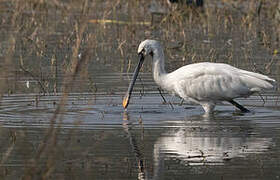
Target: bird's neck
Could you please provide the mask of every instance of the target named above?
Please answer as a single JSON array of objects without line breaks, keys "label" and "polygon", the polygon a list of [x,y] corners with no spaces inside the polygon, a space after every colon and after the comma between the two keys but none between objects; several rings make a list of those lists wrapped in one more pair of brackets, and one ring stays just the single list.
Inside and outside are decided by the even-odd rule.
[{"label": "bird's neck", "polygon": [[166,74],[164,63],[165,65],[164,58],[164,54],[162,49],[157,49],[153,51],[153,77],[156,83],[160,86],[162,86],[164,81],[165,76],[167,73]]}]

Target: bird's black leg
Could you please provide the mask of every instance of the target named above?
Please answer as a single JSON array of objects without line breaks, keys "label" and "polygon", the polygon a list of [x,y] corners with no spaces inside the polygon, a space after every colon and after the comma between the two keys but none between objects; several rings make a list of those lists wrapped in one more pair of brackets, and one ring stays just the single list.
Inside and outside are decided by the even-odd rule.
[{"label": "bird's black leg", "polygon": [[230,103],[241,110],[241,111],[245,113],[250,112],[248,109],[239,104],[233,100],[229,100],[228,102]]}]

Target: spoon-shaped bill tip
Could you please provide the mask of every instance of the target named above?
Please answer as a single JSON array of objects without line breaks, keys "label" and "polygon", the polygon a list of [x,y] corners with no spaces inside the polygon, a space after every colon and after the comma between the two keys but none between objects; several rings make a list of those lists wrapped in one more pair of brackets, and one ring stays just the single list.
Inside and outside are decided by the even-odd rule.
[{"label": "spoon-shaped bill tip", "polygon": [[123,100],[122,104],[125,109],[126,109],[129,103],[129,97],[127,94],[123,99]]}]

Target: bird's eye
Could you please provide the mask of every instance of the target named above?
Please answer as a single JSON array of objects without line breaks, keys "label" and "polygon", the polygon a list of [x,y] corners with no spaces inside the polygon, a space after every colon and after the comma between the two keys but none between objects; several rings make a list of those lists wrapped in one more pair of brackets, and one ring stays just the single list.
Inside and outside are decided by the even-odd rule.
[{"label": "bird's eye", "polygon": [[142,49],[141,52],[137,53],[140,55],[140,54],[144,55],[145,53],[145,49]]}]

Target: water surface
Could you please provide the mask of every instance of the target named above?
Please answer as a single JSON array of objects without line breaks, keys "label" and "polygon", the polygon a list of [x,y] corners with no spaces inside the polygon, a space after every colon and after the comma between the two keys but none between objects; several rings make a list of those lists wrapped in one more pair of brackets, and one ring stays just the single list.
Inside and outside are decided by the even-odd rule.
[{"label": "water surface", "polygon": [[[171,101],[173,105],[163,103],[162,98],[157,93],[134,94],[127,112],[121,106],[121,94],[110,95],[102,94],[70,94],[62,120],[55,123],[59,127],[57,143],[62,147],[66,146],[61,157],[57,157],[57,168],[52,177],[57,178],[71,176],[79,178],[84,177],[112,179],[135,179],[139,176],[148,179],[180,179],[184,178],[197,179],[218,179],[222,178],[229,179],[277,179],[279,175],[279,158],[280,148],[279,144],[280,122],[274,94],[268,94],[264,107],[259,96],[253,96],[248,99],[241,99],[242,104],[246,105],[252,112],[244,115],[228,104],[222,104],[217,106],[215,114],[209,117],[203,116],[203,110],[200,106],[184,104],[180,106],[180,99],[164,94],[165,98]],[[23,172],[23,167],[28,166],[27,162],[36,151],[36,146],[43,140],[44,136],[50,125],[50,120],[53,115],[60,97],[59,95],[41,96],[38,105],[34,103],[35,94],[20,94],[4,97],[1,104],[0,120],[2,125],[2,143],[10,143],[12,137],[17,137],[15,148],[7,161],[2,165],[8,172],[7,177],[15,178],[20,176]],[[7,146],[1,146],[1,151],[5,153]]]}]

